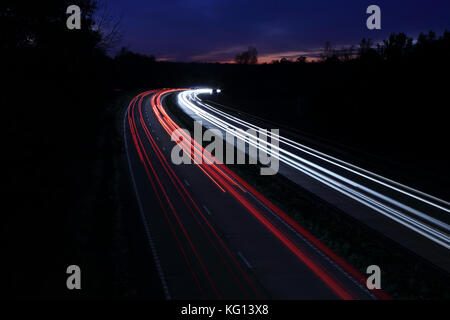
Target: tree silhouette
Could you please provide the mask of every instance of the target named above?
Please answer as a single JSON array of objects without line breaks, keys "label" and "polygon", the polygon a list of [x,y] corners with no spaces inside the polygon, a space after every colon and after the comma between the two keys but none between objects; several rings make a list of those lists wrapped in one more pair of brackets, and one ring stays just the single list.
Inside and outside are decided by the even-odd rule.
[{"label": "tree silhouette", "polygon": [[258,53],[255,47],[250,46],[247,51],[242,52],[241,54],[237,54],[235,58],[235,62],[238,64],[257,64],[258,60]]},{"label": "tree silhouette", "polygon": [[123,33],[121,22],[121,17],[116,19],[111,12],[107,4],[106,0],[96,1],[96,13],[94,16],[94,21],[93,30],[99,33],[100,37],[100,42],[98,46],[106,52],[110,51],[120,44],[122,39]]},{"label": "tree silhouette", "polygon": [[388,40],[383,40],[383,44],[380,48],[380,52],[383,57],[388,60],[397,60],[405,56],[410,55],[413,49],[413,39],[408,37],[405,33],[400,33],[396,34],[391,34]]},{"label": "tree silhouette", "polygon": [[296,63],[302,64],[306,63],[306,61],[307,57],[303,56],[301,56],[296,59]]}]

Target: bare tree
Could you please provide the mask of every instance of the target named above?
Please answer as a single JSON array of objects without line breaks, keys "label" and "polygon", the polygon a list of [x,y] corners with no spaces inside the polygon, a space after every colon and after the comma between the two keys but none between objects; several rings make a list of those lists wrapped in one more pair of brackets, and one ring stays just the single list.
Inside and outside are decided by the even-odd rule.
[{"label": "bare tree", "polygon": [[296,59],[296,63],[302,64],[306,63],[307,57],[305,56],[300,56]]},{"label": "bare tree", "polygon": [[354,56],[355,48],[353,44],[352,46],[348,47],[342,47],[341,52],[340,50],[339,58],[343,61],[348,61],[354,58]]},{"label": "bare tree", "polygon": [[121,21],[122,21],[122,17],[114,17],[109,8],[105,0],[100,0],[96,2],[97,12],[94,18],[94,25],[93,29],[98,33],[101,39],[98,45],[99,48],[107,52],[117,47],[120,43],[122,39],[123,33]]},{"label": "bare tree", "polygon": [[241,54],[237,54],[235,58],[235,62],[238,64],[257,64],[258,58],[258,53],[255,47],[250,46],[247,51],[242,52]]},{"label": "bare tree", "polygon": [[326,60],[331,59],[334,55],[335,57],[335,51],[332,46],[330,41],[327,41],[320,55],[320,56],[322,60]]},{"label": "bare tree", "polygon": [[360,41],[358,53],[359,55],[360,56],[367,54],[370,50],[372,50],[373,45],[373,41],[369,38],[368,39],[364,38]]}]

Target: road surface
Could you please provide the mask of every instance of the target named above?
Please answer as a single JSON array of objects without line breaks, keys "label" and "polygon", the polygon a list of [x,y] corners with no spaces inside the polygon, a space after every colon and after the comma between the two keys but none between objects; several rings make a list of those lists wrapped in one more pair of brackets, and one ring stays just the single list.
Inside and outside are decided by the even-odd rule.
[{"label": "road surface", "polygon": [[225,166],[208,162],[213,158],[207,155],[202,163],[174,165],[171,160],[172,149],[176,145],[187,150],[192,150],[191,157],[199,162],[203,150],[187,136],[171,141],[171,134],[179,127],[164,110],[164,96],[177,93],[181,90],[160,90],[141,93],[132,100],[124,115],[124,137],[131,176],[145,229],[166,297],[172,299],[366,299],[390,298],[381,290],[368,290],[365,286],[365,277],[330,250]]},{"label": "road surface", "polygon": [[218,129],[224,133],[231,132],[235,136],[263,150],[280,160],[280,173],[295,183],[369,226],[394,240],[443,269],[450,273],[450,203],[396,182],[302,144],[279,135],[271,137],[278,143],[265,145],[260,138],[251,138],[245,131],[251,129],[260,130],[258,126],[242,119],[237,111],[237,116],[221,110],[222,105],[206,99],[211,93],[211,89],[199,89],[195,90],[186,90],[178,94],[178,103],[184,112],[193,120],[202,121],[202,126],[209,129]]}]

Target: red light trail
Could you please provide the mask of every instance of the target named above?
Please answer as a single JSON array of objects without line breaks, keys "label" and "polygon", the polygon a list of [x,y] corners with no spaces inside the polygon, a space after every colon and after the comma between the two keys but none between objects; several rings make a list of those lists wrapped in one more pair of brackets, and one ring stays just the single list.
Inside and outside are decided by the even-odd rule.
[{"label": "red light trail", "polygon": [[[208,240],[224,262],[239,286],[245,290],[230,266],[201,224],[201,220],[205,223],[245,280],[250,286],[258,297],[262,296],[215,230],[175,173],[153,138],[145,122],[142,112],[142,101],[146,96],[153,95],[150,100],[151,108],[159,123],[171,137],[175,130],[184,139],[177,139],[176,143],[189,155],[199,169],[222,191],[228,193],[240,203],[302,262],[313,272],[334,292],[342,299],[350,300],[355,298],[343,284],[329,273],[323,266],[305,252],[287,235],[266,217],[264,213],[246,199],[245,194],[249,193],[294,229],[355,279],[365,286],[365,276],[341,258],[312,235],[240,177],[223,164],[216,165],[214,157],[203,148],[173,121],[162,106],[161,99],[164,95],[183,90],[181,89],[168,89],[156,91],[147,91],[135,97],[130,104],[128,111],[128,119],[131,133],[139,157],[143,164],[156,195],[178,245],[193,276],[202,293],[203,289],[169,218],[160,196],[160,191],[168,204],[171,211],[189,244],[211,286],[217,297],[221,299],[221,294],[211,278],[209,272],[189,236],[154,168],[144,147],[134,119],[135,104],[138,102],[138,111],[139,121],[149,143],[181,198],[205,234]],[[390,299],[388,295],[381,290],[372,291],[379,299]],[[159,190],[154,182],[154,178],[159,186]],[[193,207],[199,216],[195,215]]]}]

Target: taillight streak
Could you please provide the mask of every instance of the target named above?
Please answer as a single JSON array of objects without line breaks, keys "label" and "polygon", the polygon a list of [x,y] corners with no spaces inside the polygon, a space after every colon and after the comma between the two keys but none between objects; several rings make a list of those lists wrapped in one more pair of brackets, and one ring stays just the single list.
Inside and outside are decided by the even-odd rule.
[{"label": "taillight streak", "polygon": [[[316,262],[304,252],[278,228],[269,221],[263,214],[244,198],[232,187],[225,180],[232,181],[233,184],[238,185],[231,177],[226,174],[213,163],[203,167],[220,182],[223,187],[232,195],[269,230],[298,258],[341,298],[346,300],[354,298],[342,285],[338,280],[334,278],[325,271],[322,266]],[[162,107],[161,102],[161,96],[168,93],[179,90],[166,90],[158,93],[152,100],[152,107],[158,120],[170,136],[172,131],[178,129],[183,136],[191,141],[191,147],[195,152],[199,153],[203,156],[205,151],[203,147],[199,146],[191,137],[185,135],[183,131],[173,121],[167,114]],[[222,165],[221,168],[228,172],[231,171],[227,167]],[[233,177],[238,177],[235,173]],[[171,125],[172,129],[167,128]],[[156,98],[156,107],[155,105]]]}]

